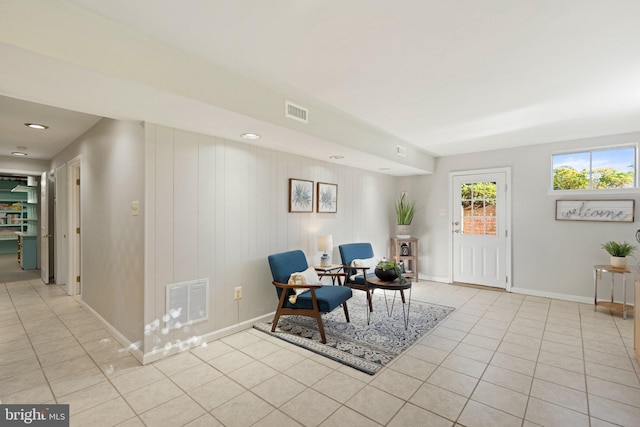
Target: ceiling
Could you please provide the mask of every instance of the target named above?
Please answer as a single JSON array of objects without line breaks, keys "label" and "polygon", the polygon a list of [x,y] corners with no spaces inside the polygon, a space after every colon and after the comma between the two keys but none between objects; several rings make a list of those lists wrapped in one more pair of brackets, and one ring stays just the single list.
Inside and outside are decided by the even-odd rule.
[{"label": "ceiling", "polygon": [[[91,115],[26,101],[0,96],[0,156],[10,156],[12,152],[24,152],[29,158],[42,159],[50,159],[57,153],[93,126],[101,117]],[[44,124],[50,127],[45,130],[38,130],[27,127],[26,123]]]},{"label": "ceiling", "polygon": [[[345,2],[279,0],[271,3],[257,0],[195,0],[188,3],[152,0],[70,0],[66,3],[88,15],[94,16],[183,51],[276,90],[310,102],[347,119],[390,136],[394,145],[399,141],[435,157],[636,131],[640,130],[640,2],[634,1],[565,0],[561,2],[538,0],[466,0],[451,2],[436,0],[352,0]],[[72,134],[48,132],[57,141],[38,139],[15,129],[7,131],[8,119],[36,121],[27,117],[28,104],[4,99],[0,101],[0,155],[26,145],[34,155],[50,156],[53,145]],[[38,114],[54,114],[64,119],[66,131],[81,134],[99,115],[114,116],[111,111],[94,108],[78,109],[95,115],[75,115],[37,106]],[[283,132],[279,123],[262,123],[263,143],[276,149],[299,150],[300,138],[287,132],[269,140],[269,132]],[[348,156],[358,157],[358,150],[327,138],[327,152],[320,152],[318,141],[311,141],[316,150],[300,150],[319,157],[344,149]],[[370,169],[375,157],[365,152],[363,164],[350,164]],[[148,119],[128,110],[116,118]],[[221,120],[209,132],[225,137]],[[185,118],[184,128],[208,132]],[[258,124],[247,118],[245,129]],[[235,115],[232,121],[241,121],[245,118]],[[416,172],[409,168],[398,175]],[[236,129],[228,131],[238,140]]]}]

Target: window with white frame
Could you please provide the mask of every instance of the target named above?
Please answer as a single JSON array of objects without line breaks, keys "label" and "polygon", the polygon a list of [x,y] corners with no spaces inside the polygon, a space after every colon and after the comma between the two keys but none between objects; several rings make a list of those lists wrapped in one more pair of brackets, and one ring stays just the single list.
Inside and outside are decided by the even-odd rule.
[{"label": "window with white frame", "polygon": [[586,150],[554,154],[552,158],[552,168],[553,190],[597,190],[637,188],[636,169],[637,149],[636,145]]}]

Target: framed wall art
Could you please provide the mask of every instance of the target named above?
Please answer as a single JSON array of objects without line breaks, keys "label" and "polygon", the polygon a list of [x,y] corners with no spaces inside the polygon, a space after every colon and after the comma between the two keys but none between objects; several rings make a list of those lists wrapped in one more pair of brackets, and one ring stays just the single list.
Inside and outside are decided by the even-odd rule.
[{"label": "framed wall art", "polygon": [[289,212],[313,212],[313,181],[289,178]]},{"label": "framed wall art", "polygon": [[627,200],[556,200],[556,207],[555,220],[581,221],[616,222],[634,222],[634,214],[635,200],[631,199]]},{"label": "framed wall art", "polygon": [[337,213],[337,194],[338,188],[337,184],[334,184],[318,182],[317,185],[317,199],[316,208],[318,213]]}]

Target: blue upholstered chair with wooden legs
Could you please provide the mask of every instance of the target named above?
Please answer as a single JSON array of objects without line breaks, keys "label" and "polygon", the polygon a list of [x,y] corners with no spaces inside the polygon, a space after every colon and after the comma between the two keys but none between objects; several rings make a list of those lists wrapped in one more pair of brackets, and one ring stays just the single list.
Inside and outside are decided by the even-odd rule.
[{"label": "blue upholstered chair with wooden legs", "polygon": [[[289,284],[289,279],[293,273],[306,272],[309,268],[304,252],[297,250],[267,256],[273,278],[273,284],[276,288],[278,299],[278,305],[271,329],[274,332],[281,315],[298,315],[314,317],[317,321],[322,342],[326,344],[326,340],[321,313],[329,313],[342,304],[347,323],[350,321],[346,302],[352,295],[352,290],[348,287],[341,286],[323,285],[319,282],[315,284],[311,283],[301,284]],[[301,292],[296,295],[296,291]]]},{"label": "blue upholstered chair with wooden legs", "polygon": [[[373,312],[372,303],[372,291],[367,285],[365,277],[369,277],[374,276],[375,265],[373,248],[370,243],[351,243],[347,244],[339,245],[339,250],[343,267],[343,271],[348,274],[345,280],[345,286],[355,289],[365,291],[367,295],[367,299],[370,312]],[[358,267],[352,265],[354,260],[360,260],[364,261],[371,260],[371,265],[366,265]]]}]

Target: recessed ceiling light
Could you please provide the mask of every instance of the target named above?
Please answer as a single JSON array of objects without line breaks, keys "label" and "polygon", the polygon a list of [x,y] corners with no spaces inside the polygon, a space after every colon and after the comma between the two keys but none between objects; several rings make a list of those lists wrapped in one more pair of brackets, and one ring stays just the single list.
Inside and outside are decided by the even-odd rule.
[{"label": "recessed ceiling light", "polygon": [[48,129],[48,126],[42,124],[32,123],[25,123],[25,127],[26,126],[33,129],[42,130]]},{"label": "recessed ceiling light", "polygon": [[11,153],[12,155],[17,156],[27,156],[27,153],[15,151]]},{"label": "recessed ceiling light", "polygon": [[253,133],[243,133],[241,136],[242,138],[250,140],[256,140],[261,138],[261,136],[257,134]]},{"label": "recessed ceiling light", "polygon": [[329,158],[335,160],[340,160],[344,159],[344,156],[338,155],[332,155],[334,156],[330,156]]}]

